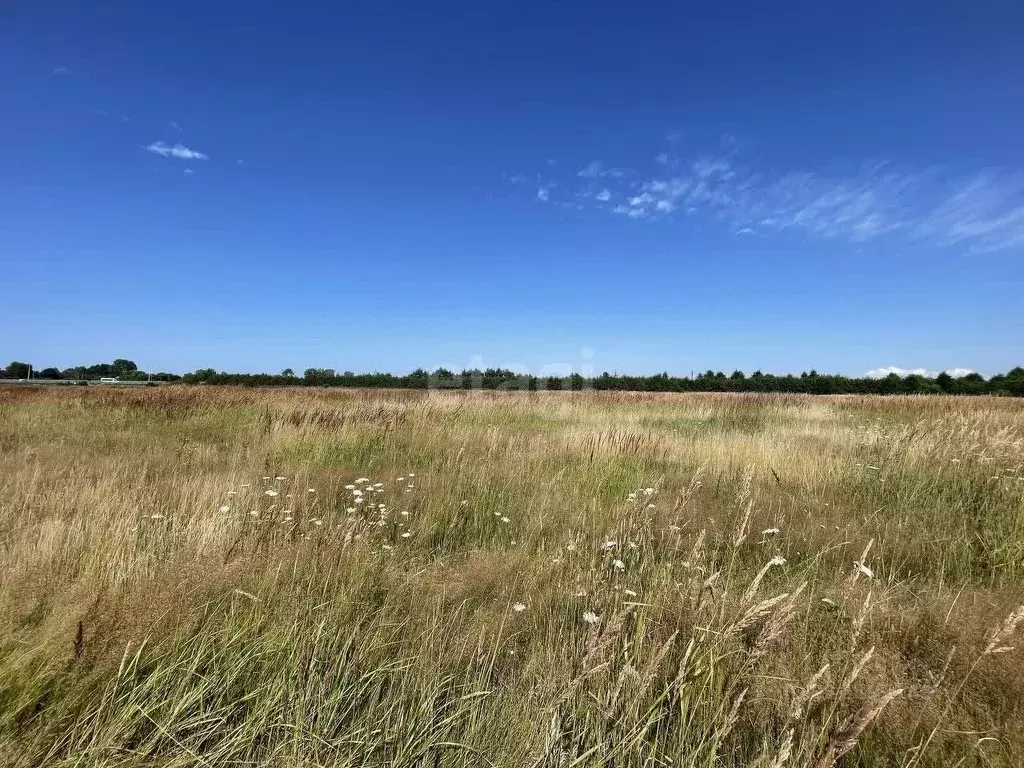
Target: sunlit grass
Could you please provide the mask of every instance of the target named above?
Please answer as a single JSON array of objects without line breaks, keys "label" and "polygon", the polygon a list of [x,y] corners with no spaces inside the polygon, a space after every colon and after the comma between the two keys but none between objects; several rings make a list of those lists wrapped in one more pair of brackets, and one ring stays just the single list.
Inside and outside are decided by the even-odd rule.
[{"label": "sunlit grass", "polygon": [[1024,403],[999,399],[682,395],[611,393],[461,394],[171,388],[127,392],[0,390],[0,763],[6,765],[501,766],[637,766],[1024,765],[1024,656],[1014,648],[1024,593]]}]

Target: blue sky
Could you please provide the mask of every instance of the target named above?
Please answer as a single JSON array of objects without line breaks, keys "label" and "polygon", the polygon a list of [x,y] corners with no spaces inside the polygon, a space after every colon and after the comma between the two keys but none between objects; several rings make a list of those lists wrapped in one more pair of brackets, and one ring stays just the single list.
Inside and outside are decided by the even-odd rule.
[{"label": "blue sky", "polygon": [[6,288],[0,310],[0,355],[59,367],[129,356],[146,370],[276,370],[311,366],[399,372],[438,365],[682,373],[706,369],[861,373],[885,367],[1001,371],[1024,362],[1024,47],[1021,3],[635,3],[570,0],[507,2],[90,3],[8,2],[0,13],[0,255]]}]

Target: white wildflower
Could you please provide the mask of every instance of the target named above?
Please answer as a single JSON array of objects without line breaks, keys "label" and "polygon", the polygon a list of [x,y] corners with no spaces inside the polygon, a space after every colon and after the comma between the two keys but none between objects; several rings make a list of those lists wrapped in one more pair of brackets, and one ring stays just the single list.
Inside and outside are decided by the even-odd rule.
[{"label": "white wildflower", "polygon": [[310,522],[314,525],[318,526],[322,526],[322,521],[318,519],[315,519]]},{"label": "white wildflower", "polygon": [[287,479],[286,477],[282,476],[276,476],[274,479],[277,481],[282,481]]},{"label": "white wildflower", "polygon": [[625,563],[621,560],[615,559],[612,563],[613,568],[620,571],[625,569]]},{"label": "white wildflower", "polygon": [[637,597],[638,593],[637,592],[630,589],[624,589],[623,591],[625,595],[632,597]]},{"label": "white wildflower", "polygon": [[592,626],[596,626],[600,623],[601,619],[595,612],[591,611],[585,611],[582,617],[583,621]]},{"label": "white wildflower", "polygon": [[220,513],[225,513],[230,512],[231,507],[228,505],[221,505],[219,509]]},{"label": "white wildflower", "polygon": [[510,523],[510,519],[506,516],[502,516],[500,519],[501,522],[506,524]]},{"label": "white wildflower", "polygon": [[607,550],[614,549],[617,545],[617,541],[613,540],[607,540],[602,544],[602,549]]},{"label": "white wildflower", "polygon": [[278,496],[278,492],[275,490],[271,489],[264,491],[265,495],[272,497],[274,497]]},{"label": "white wildflower", "polygon": [[312,488],[308,488],[307,491],[307,493],[316,493],[316,489]]},{"label": "white wildflower", "polygon": [[237,495],[237,492],[233,490],[229,490],[227,493],[228,496],[232,496]]},{"label": "white wildflower", "polygon": [[764,529],[761,533],[762,536],[772,536],[776,535],[780,533],[780,529],[776,527],[772,527],[770,528]]},{"label": "white wildflower", "polygon": [[512,606],[512,610],[517,613],[523,613],[526,609],[526,605],[522,603],[516,603]]},{"label": "white wildflower", "polygon": [[353,490],[357,487],[353,484],[346,484],[345,489],[349,490]]},{"label": "white wildflower", "polygon": [[402,539],[403,538],[407,538],[411,537],[412,533],[408,531],[405,532],[401,534]]},{"label": "white wildflower", "polygon": [[784,557],[777,555],[768,562],[768,567],[786,565],[787,561]]}]

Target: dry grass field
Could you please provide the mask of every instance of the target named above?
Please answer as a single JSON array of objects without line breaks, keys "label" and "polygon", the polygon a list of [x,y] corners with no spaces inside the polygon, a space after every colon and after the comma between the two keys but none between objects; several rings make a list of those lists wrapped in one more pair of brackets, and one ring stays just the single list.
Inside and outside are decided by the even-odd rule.
[{"label": "dry grass field", "polygon": [[0,764],[7,766],[616,766],[1024,766],[1024,650],[1024,491],[1024,401],[1006,399],[524,393],[457,393],[260,390],[171,386],[154,390],[0,388]]}]

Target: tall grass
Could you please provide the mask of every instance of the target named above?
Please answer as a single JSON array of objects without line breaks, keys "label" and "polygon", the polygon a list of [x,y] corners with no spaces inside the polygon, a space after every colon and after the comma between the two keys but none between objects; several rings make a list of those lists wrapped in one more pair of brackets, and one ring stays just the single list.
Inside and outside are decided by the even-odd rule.
[{"label": "tall grass", "polygon": [[12,766],[808,766],[1024,765],[1024,654],[1016,649],[1024,587],[1024,406],[998,399],[536,393],[422,393],[168,388],[151,391],[0,390],[0,762]]}]

